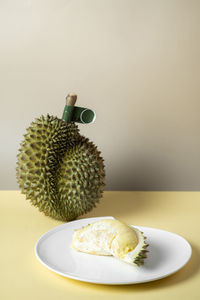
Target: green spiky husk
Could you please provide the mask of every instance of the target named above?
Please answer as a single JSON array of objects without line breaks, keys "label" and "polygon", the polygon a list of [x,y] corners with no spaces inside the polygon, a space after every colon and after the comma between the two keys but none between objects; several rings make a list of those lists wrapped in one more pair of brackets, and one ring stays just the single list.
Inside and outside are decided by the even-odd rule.
[{"label": "green spiky husk", "polygon": [[136,264],[138,266],[140,266],[144,264],[145,257],[146,259],[147,257],[147,252],[150,252],[147,249],[149,245],[145,242],[146,238],[143,233],[143,232],[133,227],[139,239],[142,239],[142,241],[141,245],[139,249],[139,251],[135,257],[134,256],[133,263]]},{"label": "green spiky husk", "polygon": [[105,174],[103,160],[96,146],[86,138],[80,135],[77,125],[73,123],[67,123],[56,117],[47,115],[47,117],[42,116],[34,122],[32,122],[25,135],[19,151],[17,163],[17,180],[22,193],[25,194],[27,199],[42,212],[46,215],[62,221],[70,221],[83,214],[88,212],[94,207],[101,197],[103,192]]},{"label": "green spiky husk", "polygon": [[145,243],[142,249],[134,259],[133,263],[137,265],[138,266],[140,266],[144,264],[144,259],[147,258],[147,252],[150,252],[146,249],[149,245]]}]

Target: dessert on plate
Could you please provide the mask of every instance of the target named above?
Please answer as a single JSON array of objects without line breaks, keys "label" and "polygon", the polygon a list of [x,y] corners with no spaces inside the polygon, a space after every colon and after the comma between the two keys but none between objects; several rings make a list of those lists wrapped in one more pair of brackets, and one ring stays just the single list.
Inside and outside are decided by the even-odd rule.
[{"label": "dessert on plate", "polygon": [[139,266],[143,264],[146,257],[147,249],[148,245],[145,241],[146,238],[141,231],[133,226],[126,224],[115,219],[104,219],[75,230],[73,237],[72,244],[72,248],[77,251],[88,253],[88,254],[99,255],[113,256],[125,262],[135,265]]}]

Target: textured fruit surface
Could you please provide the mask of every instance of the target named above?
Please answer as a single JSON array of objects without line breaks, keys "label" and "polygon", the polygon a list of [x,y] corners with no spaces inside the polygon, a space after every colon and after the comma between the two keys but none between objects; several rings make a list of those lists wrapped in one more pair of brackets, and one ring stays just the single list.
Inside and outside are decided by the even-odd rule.
[{"label": "textured fruit surface", "polygon": [[75,250],[91,254],[98,255],[106,255],[113,256],[128,263],[139,266],[143,264],[146,257],[147,250],[148,244],[146,244],[145,239],[146,239],[141,231],[136,228],[132,226],[129,226],[115,219],[104,219],[106,220],[101,220],[88,225],[76,230],[73,235],[72,246]]},{"label": "textured fruit surface", "polygon": [[73,123],[67,123],[56,117],[47,115],[46,117],[42,116],[34,121],[27,130],[17,156],[17,181],[22,192],[30,202],[46,215],[64,221],[69,221],[89,211],[94,207],[101,197],[103,192],[105,174],[103,160],[96,146],[86,138],[80,135],[77,125]]}]

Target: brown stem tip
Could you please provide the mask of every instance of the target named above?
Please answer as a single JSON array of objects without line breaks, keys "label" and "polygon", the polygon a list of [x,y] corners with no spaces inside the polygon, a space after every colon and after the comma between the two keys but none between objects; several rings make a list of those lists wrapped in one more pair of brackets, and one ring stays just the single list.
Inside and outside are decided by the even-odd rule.
[{"label": "brown stem tip", "polygon": [[75,94],[68,94],[66,97],[66,105],[70,106],[74,106],[76,102],[77,98],[77,95]]}]

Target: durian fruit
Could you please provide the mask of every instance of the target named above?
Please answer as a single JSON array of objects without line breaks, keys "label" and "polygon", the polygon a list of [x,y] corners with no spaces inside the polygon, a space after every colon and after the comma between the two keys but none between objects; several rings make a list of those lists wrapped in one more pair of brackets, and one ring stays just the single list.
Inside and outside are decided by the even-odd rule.
[{"label": "durian fruit", "polygon": [[147,250],[148,244],[144,243],[146,238],[141,231],[136,228],[132,226],[129,226],[115,219],[104,219],[75,230],[72,241],[72,248],[77,251],[98,255],[104,255],[113,256],[125,262],[135,265],[139,266],[143,264],[146,257]]},{"label": "durian fruit", "polygon": [[86,138],[80,135],[77,124],[70,122],[66,122],[54,116],[47,115],[39,118],[32,122],[26,132],[17,156],[17,181],[22,192],[30,202],[46,215],[62,221],[70,221],[85,213],[89,212],[99,201],[102,196],[104,185],[105,174],[103,160],[96,146]]}]

